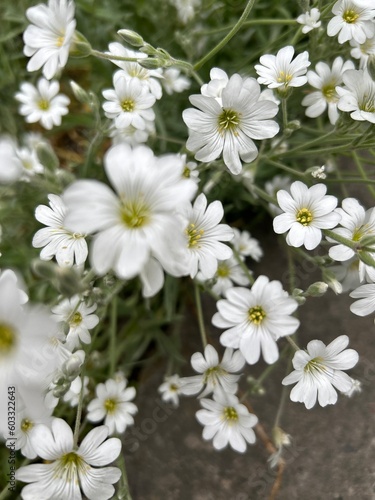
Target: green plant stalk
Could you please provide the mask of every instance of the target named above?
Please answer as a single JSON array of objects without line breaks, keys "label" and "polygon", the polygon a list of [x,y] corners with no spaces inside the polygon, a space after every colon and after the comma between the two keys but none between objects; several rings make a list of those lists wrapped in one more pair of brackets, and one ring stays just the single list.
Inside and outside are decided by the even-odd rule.
[{"label": "green plant stalk", "polygon": [[118,496],[119,499],[124,500],[132,500],[131,494],[130,493],[127,475],[124,457],[121,453],[120,456],[118,460],[118,464],[122,473],[121,479],[122,479],[123,486],[121,490],[121,496],[122,497]]},{"label": "green plant stalk", "polygon": [[204,322],[201,299],[200,294],[199,286],[197,282],[194,282],[195,296],[196,305],[197,311],[199,328],[201,336],[203,347],[205,348],[208,342],[207,341],[207,337]]},{"label": "green plant stalk", "polygon": [[250,13],[254,5],[256,0],[249,0],[240,18],[227,35],[207,54],[194,65],[193,68],[196,72],[198,70],[209,60],[225,46],[235,35],[240,29],[246,20]]},{"label": "green plant stalk", "polygon": [[[294,19],[268,19],[257,19],[245,21],[242,25],[242,27],[257,25],[296,25],[298,22]],[[234,24],[210,30],[205,30],[194,32],[195,35],[204,36],[220,33],[233,29]]]},{"label": "green plant stalk", "polygon": [[242,260],[240,255],[238,251],[234,248],[232,246],[233,253],[235,258],[242,269],[246,275],[250,283],[253,284],[255,280],[254,279],[253,275],[250,272],[244,261]]},{"label": "green plant stalk", "polygon": [[350,248],[356,252],[358,249],[358,244],[355,242],[335,233],[334,231],[326,229],[323,229],[322,231],[324,235],[346,246]]},{"label": "green plant stalk", "polygon": [[285,336],[285,338],[293,348],[296,352],[297,351],[301,350],[294,340],[290,337],[292,336]]},{"label": "green plant stalk", "polygon": [[375,190],[371,183],[368,183],[369,180],[366,172],[358,155],[354,150],[352,154],[352,155],[359,173],[364,181],[367,183],[367,187],[369,191],[375,199]]},{"label": "green plant stalk", "polygon": [[112,300],[111,304],[110,321],[110,332],[109,355],[110,367],[109,374],[112,378],[115,372],[117,356],[117,335],[116,337],[117,329],[117,295],[115,295]]},{"label": "green plant stalk", "polygon": [[81,372],[82,385],[79,398],[79,401],[77,406],[77,410],[75,424],[73,439],[73,449],[77,449],[78,445],[78,441],[80,430],[81,419],[82,415],[83,403],[84,392],[85,388],[84,381],[84,367]]},{"label": "green plant stalk", "polygon": [[[276,427],[280,427],[280,422],[281,418],[285,405],[287,393],[287,386],[283,385],[282,390],[282,392],[274,424],[274,428]],[[289,374],[291,365],[292,358],[290,357],[289,357],[286,370],[286,375]]]},{"label": "green plant stalk", "polygon": [[306,176],[306,174],[304,173],[287,166],[277,161],[267,158],[266,161],[271,164],[278,168],[279,168],[295,176],[297,176],[305,178]]},{"label": "green plant stalk", "polygon": [[283,124],[284,134],[288,124],[288,118],[287,105],[287,101],[286,97],[281,99],[282,113]]}]

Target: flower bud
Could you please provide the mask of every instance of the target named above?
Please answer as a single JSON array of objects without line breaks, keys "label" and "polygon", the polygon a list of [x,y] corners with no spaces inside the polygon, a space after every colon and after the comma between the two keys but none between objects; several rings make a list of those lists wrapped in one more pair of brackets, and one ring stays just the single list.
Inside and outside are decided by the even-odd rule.
[{"label": "flower bud", "polygon": [[139,60],[139,62],[138,63],[143,67],[147,69],[156,69],[162,67],[163,67],[163,63],[160,59],[156,58],[144,58],[146,59]]},{"label": "flower bud", "polygon": [[275,426],[272,431],[273,440],[276,447],[279,449],[284,446],[289,446],[291,443],[291,437],[290,435],[285,433],[280,427],[276,426]]},{"label": "flower bud", "polygon": [[135,47],[140,47],[144,46],[144,41],[142,37],[137,33],[134,31],[126,29],[122,29],[116,32],[129,44]]},{"label": "flower bud", "polygon": [[320,282],[316,282],[309,286],[306,292],[307,295],[314,297],[319,297],[324,295],[328,289],[328,284],[324,282],[318,281]]},{"label": "flower bud", "polygon": [[80,369],[84,361],[85,355],[84,351],[80,350],[71,355],[69,359],[63,364],[62,371],[65,373],[69,380],[73,380],[79,375],[80,371]]},{"label": "flower bud", "polygon": [[38,277],[47,279],[49,281],[55,278],[56,269],[57,265],[51,262],[42,261],[38,259],[36,259],[32,261],[32,266],[31,266],[33,271]]},{"label": "flower bud", "polygon": [[341,294],[342,292],[342,285],[336,278],[333,272],[327,269],[324,269],[322,275],[323,273],[323,278],[325,282],[334,292],[336,294]]},{"label": "flower bud", "polygon": [[92,48],[90,44],[86,38],[79,31],[75,31],[72,44],[69,51],[69,55],[73,57],[80,58],[87,57],[92,53]]},{"label": "flower bud", "polygon": [[90,104],[91,100],[88,93],[80,86],[75,82],[71,80],[70,85],[74,95],[78,101],[84,104]]},{"label": "flower bud", "polygon": [[58,267],[55,274],[56,280],[56,287],[62,295],[67,297],[71,297],[76,294],[82,292],[84,289],[81,278],[75,269],[67,267]]}]

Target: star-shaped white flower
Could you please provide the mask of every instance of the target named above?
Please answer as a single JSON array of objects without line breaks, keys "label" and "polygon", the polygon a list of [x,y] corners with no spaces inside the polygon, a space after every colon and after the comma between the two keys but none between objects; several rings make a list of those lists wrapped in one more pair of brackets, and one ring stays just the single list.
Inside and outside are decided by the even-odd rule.
[{"label": "star-shaped white flower", "polygon": [[319,244],[322,238],[322,229],[330,229],[336,226],[342,217],[335,210],[338,201],[336,196],[326,195],[327,187],[323,184],[317,184],[309,188],[300,181],[295,181],[290,188],[290,194],[286,191],[282,190],[278,191],[277,196],[279,207],[285,212],[275,217],[273,224],[274,231],[279,235],[288,231],[286,241],[290,246],[299,247],[303,245],[309,250],[316,248]]},{"label": "star-shaped white flower", "polygon": [[330,37],[338,34],[338,42],[341,44],[353,39],[361,44],[365,42],[367,38],[372,38],[375,33],[375,26],[374,22],[375,16],[375,8],[372,0],[338,0],[332,8],[332,13],[336,15],[329,21],[327,28],[327,33]]},{"label": "star-shaped white flower", "polygon": [[338,109],[339,109],[345,112],[349,112],[352,119],[360,121],[368,121],[371,123],[375,123],[375,83],[367,70],[348,70],[343,75],[343,80],[345,87],[338,86],[336,89],[339,96]]},{"label": "star-shaped white flower", "polygon": [[303,25],[302,30],[303,33],[305,34],[321,26],[320,16],[320,12],[318,8],[312,8],[311,10],[304,13],[297,17],[297,22]]},{"label": "star-shaped white flower", "polygon": [[314,340],[308,343],[307,347],[307,351],[300,350],[295,353],[293,360],[293,367],[296,369],[282,380],[283,385],[298,383],[292,390],[290,396],[291,400],[295,402],[303,402],[308,410],[315,405],[317,398],[320,405],[325,406],[329,404],[335,404],[337,401],[337,393],[335,388],[344,393],[349,391],[353,384],[352,380],[347,374],[342,371],[352,368],[358,361],[358,353],[352,349],[345,349],[348,345],[349,339],[345,334],[338,337],[327,346],[321,340]]}]

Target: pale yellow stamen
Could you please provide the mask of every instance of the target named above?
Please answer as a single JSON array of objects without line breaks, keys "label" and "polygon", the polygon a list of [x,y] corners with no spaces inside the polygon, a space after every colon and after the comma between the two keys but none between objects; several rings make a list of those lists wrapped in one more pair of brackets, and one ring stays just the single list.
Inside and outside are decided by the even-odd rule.
[{"label": "pale yellow stamen", "polygon": [[265,312],[261,306],[256,306],[251,308],[250,308],[248,312],[248,317],[251,322],[257,325],[259,325],[264,320],[266,316]]},{"label": "pale yellow stamen", "polygon": [[306,208],[302,208],[297,212],[296,217],[297,222],[305,226],[309,225],[313,219],[313,218],[312,214],[310,210]]}]

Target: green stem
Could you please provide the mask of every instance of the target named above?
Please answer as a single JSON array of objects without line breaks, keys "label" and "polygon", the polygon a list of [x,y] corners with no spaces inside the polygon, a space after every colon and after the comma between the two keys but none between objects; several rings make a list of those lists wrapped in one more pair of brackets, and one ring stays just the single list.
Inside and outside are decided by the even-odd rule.
[{"label": "green stem", "polygon": [[285,165],[277,161],[267,158],[266,161],[271,164],[278,168],[279,168],[295,176],[303,177],[304,178],[306,177],[305,173],[299,171]]},{"label": "green stem", "polygon": [[[275,419],[274,426],[275,427],[280,427],[279,423],[284,409],[286,400],[287,392],[287,386],[283,386],[282,388],[282,392],[279,405]],[[286,376],[290,371],[291,361],[292,357],[289,357],[286,370]]]},{"label": "green stem", "polygon": [[288,124],[287,101],[287,98],[283,98],[281,99],[282,111],[283,124],[284,134]]},{"label": "green stem", "polygon": [[369,180],[367,176],[367,174],[364,168],[363,167],[362,163],[358,156],[358,155],[354,150],[352,154],[352,155],[358,170],[363,180],[367,183],[367,188],[374,198],[375,196],[375,190],[373,186],[368,182]]},{"label": "green stem", "polygon": [[122,473],[122,478],[121,476],[123,486],[121,488],[118,493],[118,498],[121,498],[121,500],[132,500],[131,494],[130,493],[127,475],[124,458],[122,454],[120,454],[120,456],[118,460],[118,464],[120,469]]},{"label": "green stem", "polygon": [[285,336],[284,338],[286,339],[293,348],[296,352],[297,351],[301,350],[294,340],[290,337],[292,336]]},{"label": "green stem", "polygon": [[324,140],[328,138],[335,133],[336,133],[336,129],[331,130],[331,131],[324,135],[307,142],[303,142],[298,146],[291,150],[284,153],[281,153],[277,156],[280,156],[289,155],[302,150],[306,150],[311,146],[318,144],[321,144]]},{"label": "green stem", "polygon": [[233,253],[235,258],[240,266],[244,272],[250,283],[253,284],[255,280],[254,279],[253,275],[251,274],[244,261],[242,260],[240,255],[238,251],[233,247],[232,246]]},{"label": "green stem", "polygon": [[227,44],[240,29],[246,20],[250,13],[254,5],[256,0],[249,0],[240,18],[227,35],[207,54],[194,65],[193,68],[196,72],[198,70],[209,60]]},{"label": "green stem", "polygon": [[204,349],[208,342],[207,341],[207,337],[204,322],[200,293],[199,286],[197,282],[194,282],[195,294],[195,298],[198,318],[199,328],[203,345]]},{"label": "green stem", "polygon": [[115,295],[112,300],[111,304],[110,321],[110,342],[109,346],[110,362],[110,372],[109,374],[112,378],[115,372],[117,356],[117,335],[116,337],[117,329],[117,295]]},{"label": "green stem", "polygon": [[256,185],[254,183],[251,188],[264,200],[269,203],[273,205],[278,206],[278,204],[277,199],[271,196],[265,191]]},{"label": "green stem", "polygon": [[110,54],[104,53],[93,49],[92,48],[91,53],[92,56],[107,60],[117,61],[138,62],[143,60],[144,59],[127,57],[112,55],[114,54]]},{"label": "green stem", "polygon": [[355,251],[357,251],[358,247],[357,243],[342,236],[338,234],[331,230],[325,229],[322,230],[322,231],[324,235],[350,248]]},{"label": "green stem", "polygon": [[[242,27],[257,25],[296,25],[297,23],[295,19],[256,19],[252,20],[245,21],[242,25]],[[223,27],[210,30],[204,30],[195,32],[194,34],[199,36],[203,36],[215,34],[224,32],[231,29],[236,25],[228,25]]]},{"label": "green stem", "polygon": [[81,372],[82,385],[80,393],[79,400],[77,408],[76,418],[74,431],[73,442],[73,449],[77,449],[78,447],[78,441],[80,429],[81,419],[82,415],[83,401],[85,387],[84,382],[84,367]]},{"label": "green stem", "polygon": [[[277,363],[274,363],[266,367],[263,372],[261,374],[256,380],[257,384],[260,386],[262,385],[264,381],[278,365]],[[290,348],[289,345],[285,345],[280,353],[280,357],[281,359]]]}]

